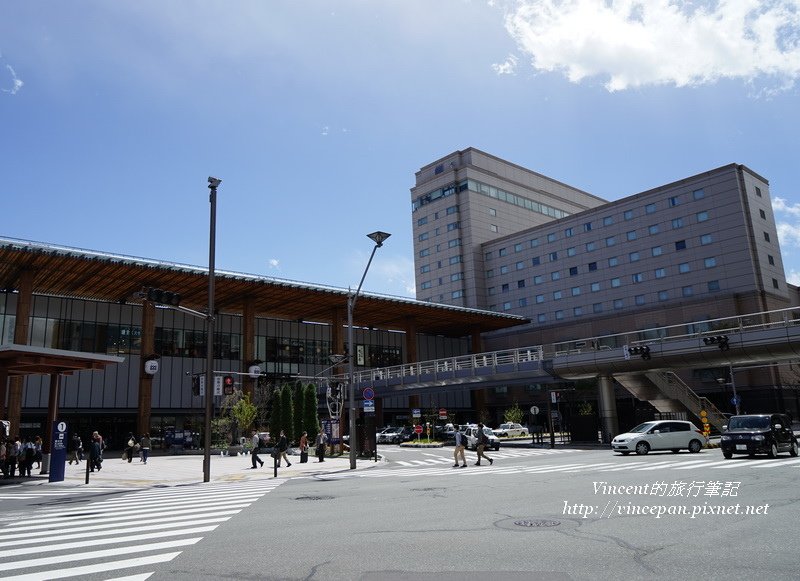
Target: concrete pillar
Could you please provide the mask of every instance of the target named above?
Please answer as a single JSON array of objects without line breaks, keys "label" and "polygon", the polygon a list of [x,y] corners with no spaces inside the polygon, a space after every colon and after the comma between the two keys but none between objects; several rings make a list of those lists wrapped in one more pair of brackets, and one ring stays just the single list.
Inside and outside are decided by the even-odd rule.
[{"label": "concrete pillar", "polygon": [[[241,370],[246,373],[250,364],[256,359],[255,352],[255,302],[252,296],[244,297],[243,306],[243,316],[242,321]],[[250,378],[249,375],[242,375],[242,392],[250,396],[251,403],[253,400],[257,378]]]},{"label": "concrete pillar", "polygon": [[[405,350],[406,354],[405,363],[414,363],[418,361],[417,336],[417,329],[416,320],[411,317],[407,317],[405,323]],[[421,408],[421,399],[419,395],[409,395],[409,408]]]},{"label": "concrete pillar", "polygon": [[44,432],[45,436],[42,445],[42,451],[41,474],[49,474],[49,470],[52,440],[53,436],[53,423],[58,419],[60,392],[60,374],[54,373],[50,375],[50,380],[47,417]]},{"label": "concrete pillar", "polygon": [[6,401],[8,390],[8,370],[4,367],[0,367],[0,418],[7,418],[6,407]]},{"label": "concrete pillar", "polygon": [[[472,404],[471,408],[475,413],[475,417],[470,419],[470,421],[478,422],[482,420],[480,416],[481,412],[486,411],[488,414],[487,403],[489,398],[487,388],[481,388],[470,392],[474,395],[470,399]],[[471,353],[474,354],[484,352],[482,338],[479,329],[476,328],[471,331]]]},{"label": "concrete pillar", "polygon": [[598,398],[599,414],[601,425],[602,442],[606,444],[610,443],[613,437],[619,433],[618,417],[617,412],[613,377],[609,376],[598,376]]},{"label": "concrete pillar", "polygon": [[150,422],[152,403],[152,385],[153,377],[144,371],[145,359],[154,353],[155,309],[155,305],[149,301],[144,301],[142,305],[141,334],[141,343],[138,390],[137,422],[136,426],[137,434],[141,435],[150,431]]},{"label": "concrete pillar", "polygon": [[[31,270],[21,272],[17,298],[14,338],[14,344],[24,345],[28,344],[29,329],[32,306],[33,285],[35,272]],[[19,434],[21,420],[23,384],[24,378],[20,376],[12,376],[8,383],[8,403],[7,418],[11,423],[12,436]]]}]

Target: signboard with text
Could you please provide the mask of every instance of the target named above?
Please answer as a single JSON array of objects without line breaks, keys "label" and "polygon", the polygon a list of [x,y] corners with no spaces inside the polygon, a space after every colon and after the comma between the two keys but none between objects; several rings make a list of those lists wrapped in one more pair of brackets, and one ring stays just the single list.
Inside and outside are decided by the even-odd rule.
[{"label": "signboard with text", "polygon": [[67,458],[67,426],[65,422],[61,421],[55,421],[53,423],[49,472],[49,482],[60,482],[64,481],[65,471],[65,465]]}]

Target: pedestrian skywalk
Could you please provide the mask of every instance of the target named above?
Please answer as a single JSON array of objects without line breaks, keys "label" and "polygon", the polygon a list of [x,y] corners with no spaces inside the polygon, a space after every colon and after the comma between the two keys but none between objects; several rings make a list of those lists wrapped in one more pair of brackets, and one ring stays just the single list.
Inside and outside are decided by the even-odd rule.
[{"label": "pedestrian skywalk", "polygon": [[[113,498],[66,508],[35,510],[23,518],[0,528],[0,578],[7,580],[25,580],[75,578],[111,574],[115,579],[144,580],[153,574],[153,565],[170,561],[177,557],[183,549],[199,542],[208,533],[287,480],[276,479],[269,481],[198,484],[188,496],[186,486],[150,489],[136,493],[122,494]],[[132,505],[137,507],[135,511],[129,510]]]},{"label": "pedestrian skywalk", "polygon": [[448,459],[447,467],[444,462],[436,462],[436,466],[429,465],[420,465],[367,470],[355,472],[334,473],[313,477],[327,480],[353,478],[373,478],[447,475],[462,476],[508,474],[578,473],[641,472],[669,469],[680,471],[698,469],[720,471],[728,469],[741,468],[754,471],[787,469],[800,470],[800,458],[782,457],[775,459],[760,459],[738,458],[727,460],[715,455],[698,459],[696,455],[685,455],[684,458],[661,461],[642,461],[618,458],[601,462],[557,462],[547,461],[533,465],[521,465],[501,460],[500,455],[495,452],[488,455],[496,460],[492,466],[486,463],[480,466],[473,466],[476,456],[467,457],[468,468],[464,470],[452,468],[452,458]]}]

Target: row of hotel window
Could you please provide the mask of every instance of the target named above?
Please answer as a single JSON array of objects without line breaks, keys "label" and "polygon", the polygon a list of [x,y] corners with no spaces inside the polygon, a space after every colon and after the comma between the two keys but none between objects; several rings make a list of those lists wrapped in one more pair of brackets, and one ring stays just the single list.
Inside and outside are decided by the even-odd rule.
[{"label": "row of hotel window", "polygon": [[[511,193],[496,187],[472,179],[468,179],[459,183],[437,189],[417,197],[412,203],[412,213],[424,206],[441,198],[445,198],[462,191],[469,190],[516,206],[527,210],[557,219],[569,216],[568,212],[541,203],[526,197]],[[428,220],[428,215],[417,220],[417,226],[425,225]],[[439,217],[437,212],[434,217]]]},{"label": "row of hotel window", "polygon": [[[644,282],[646,278],[645,272],[631,274],[631,282],[635,284]],[[667,278],[667,268],[663,267],[654,269],[653,274],[655,279]],[[686,262],[677,264],[679,274],[684,274],[691,272],[691,267],[690,263]],[[703,260],[704,268],[713,268],[717,266],[717,262],[716,257],[708,257]],[[556,281],[561,279],[561,271],[555,271],[550,273],[550,281]],[[602,290],[600,282],[592,282],[590,285],[590,291],[595,292]],[[535,285],[544,283],[545,279],[543,275],[535,275],[532,280]],[[611,288],[619,287],[622,283],[620,278],[611,278]],[[500,292],[507,292],[511,289],[509,283],[501,284]],[[519,279],[516,285],[517,288],[523,288],[527,285],[525,279]],[[580,294],[580,286],[572,287],[572,293],[575,297]],[[497,293],[497,287],[489,287],[488,292],[489,296]],[[577,275],[577,267],[574,267],[569,270],[571,276]]]},{"label": "row of hotel window", "polygon": [[[620,310],[626,307],[625,298],[618,298],[606,303],[600,302],[591,304],[591,313],[596,314],[603,313],[606,307],[610,305],[613,310]],[[490,311],[508,311],[515,308],[510,300],[499,305],[495,304],[489,306]],[[719,280],[711,280],[706,283],[706,291],[711,294],[721,289]],[[653,295],[659,303],[670,300],[670,290],[661,290]],[[681,297],[689,298],[695,295],[694,285],[681,287]],[[643,306],[648,302],[645,294],[633,296],[632,306]],[[586,306],[575,306],[572,310],[572,316],[579,317],[590,312]],[[561,320],[565,318],[566,310],[557,310],[550,314],[554,320]],[[548,313],[539,313],[536,318],[538,323],[544,323],[548,321]],[[528,299],[524,297],[517,300],[517,308],[524,308],[528,306]],[[545,303],[545,295],[536,295],[534,299],[536,304]],[[562,298],[560,290],[554,293],[553,299],[558,300]]]},{"label": "row of hotel window", "polygon": [[[708,221],[711,217],[706,209],[695,214],[696,223],[702,223]],[[679,229],[685,226],[685,217],[677,217],[672,219],[670,223],[672,229]],[[653,224],[648,226],[648,235],[657,235],[661,230],[661,224]],[[627,241],[636,240],[639,235],[636,229],[625,233]],[[558,240],[558,232],[552,232],[547,234],[545,238],[546,242],[551,243]],[[614,246],[617,242],[617,236],[610,236],[605,238],[605,246]],[[651,214],[657,211],[657,204],[647,204],[645,208],[645,214]],[[614,216],[607,216],[602,219],[603,226],[609,226],[614,224]],[[529,248],[535,248],[539,246],[540,238],[532,238],[527,243]],[[572,237],[575,233],[575,227],[569,227],[564,230],[564,238]],[[582,231],[587,232],[593,231],[593,222],[587,222],[582,225]],[[517,243],[512,247],[515,253],[525,250],[525,243]],[[630,220],[634,218],[633,210],[628,210],[623,213],[624,220]],[[597,247],[597,242],[593,241],[585,245],[587,251],[594,251]],[[497,256],[501,257],[507,255],[509,249],[504,247],[497,250]],[[678,197],[668,198],[670,206],[675,206],[679,204]],[[704,196],[703,190],[695,190],[693,194],[697,200]],[[767,220],[766,211],[759,209],[759,214],[762,220]],[[763,235],[765,242],[770,242],[770,234],[764,231]],[[493,252],[487,252],[485,258],[489,261],[493,256]]]},{"label": "row of hotel window", "polygon": [[[595,222],[590,221],[584,223],[579,227],[566,227],[563,232],[564,238],[569,238],[575,235],[578,229],[585,233],[593,231]],[[657,203],[649,203],[644,206],[645,215],[655,214],[659,208]],[[683,196],[671,196],[666,201],[669,207],[681,205]],[[622,217],[625,222],[635,219],[636,215],[633,209],[623,210]],[[709,218],[708,211],[700,211],[695,214],[696,222],[706,222]],[[684,217],[678,217],[671,221],[672,228],[676,229],[684,227]],[[692,200],[698,200],[704,198],[706,194],[702,188],[692,191]],[[615,224],[615,216],[610,215],[602,218],[602,226],[607,227]],[[559,240],[558,232],[550,232],[544,238],[548,244]],[[648,226],[648,233],[652,235],[658,233],[660,229],[659,223]],[[538,247],[540,243],[540,238],[533,238],[527,242],[530,248]],[[637,235],[636,229],[626,233],[628,240],[636,239]],[[606,237],[606,245],[615,245],[616,237]],[[523,243],[519,243],[514,246],[514,252],[521,252],[524,248]],[[505,256],[507,248],[502,248],[498,250],[498,256]],[[491,258],[491,253],[487,253],[486,259]]]}]

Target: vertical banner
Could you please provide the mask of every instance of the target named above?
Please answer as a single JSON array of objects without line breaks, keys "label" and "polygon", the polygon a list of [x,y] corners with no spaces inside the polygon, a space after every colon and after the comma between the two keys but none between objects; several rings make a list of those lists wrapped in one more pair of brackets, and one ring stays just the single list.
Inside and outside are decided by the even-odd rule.
[{"label": "vertical banner", "polygon": [[67,435],[67,426],[65,422],[60,421],[53,422],[49,476],[49,482],[60,482],[64,480],[65,467],[67,455],[67,446],[68,442]]}]

